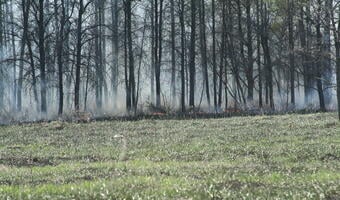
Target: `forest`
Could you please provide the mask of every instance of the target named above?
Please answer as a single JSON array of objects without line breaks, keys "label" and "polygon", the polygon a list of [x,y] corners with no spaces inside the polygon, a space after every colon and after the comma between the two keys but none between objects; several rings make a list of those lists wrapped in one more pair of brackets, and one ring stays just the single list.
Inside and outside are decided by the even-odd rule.
[{"label": "forest", "polygon": [[337,103],[340,99],[340,84],[340,5],[338,1],[328,0],[147,0],[140,1],[123,0],[0,0],[0,112],[1,118],[36,119],[55,117],[72,112],[91,112],[99,115],[106,114],[139,113],[148,110],[156,111],[221,113],[233,110],[254,110],[287,111],[301,109],[313,109],[321,111],[334,111],[338,108]]}]

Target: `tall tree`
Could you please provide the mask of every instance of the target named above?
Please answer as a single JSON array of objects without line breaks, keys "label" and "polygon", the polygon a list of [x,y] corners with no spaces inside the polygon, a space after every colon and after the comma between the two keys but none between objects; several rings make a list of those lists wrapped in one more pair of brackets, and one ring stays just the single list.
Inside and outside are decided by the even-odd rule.
[{"label": "tall tree", "polygon": [[160,80],[162,60],[162,54],[163,50],[162,47],[163,17],[163,0],[155,0],[155,5],[154,3],[155,9],[155,15],[154,13],[155,21],[155,50],[154,48],[155,54],[155,70],[156,90],[156,107],[160,107],[161,105],[161,80]]},{"label": "tall tree", "polygon": [[189,57],[190,55],[189,66],[189,83],[190,87],[189,98],[189,106],[193,108],[195,107],[195,94],[196,74],[196,68],[195,63],[196,53],[195,49],[196,41],[196,6],[198,3],[198,1],[196,0],[191,0],[191,25],[190,46],[190,50]]},{"label": "tall tree", "polygon": [[[227,3],[230,3],[223,0],[222,5],[222,28],[220,54],[219,73],[218,72],[219,79],[218,98],[218,107],[219,111],[222,107],[222,101],[223,85],[225,88],[225,101],[226,99],[225,105],[226,110],[228,106],[228,96],[227,87],[228,89],[227,78],[228,74],[227,73],[227,59],[225,58],[227,54],[226,51],[226,47],[227,29]],[[226,77],[225,78],[224,83],[223,81],[223,77]],[[231,13],[229,12],[228,12],[229,15]],[[224,76],[223,75],[224,72]]]},{"label": "tall tree", "polygon": [[112,30],[112,60],[111,79],[112,79],[111,86],[112,84],[113,102],[113,103],[115,109],[117,107],[118,87],[119,68],[118,70],[119,64],[119,15],[118,0],[111,0],[111,10]]},{"label": "tall tree", "polygon": [[19,75],[18,79],[17,98],[17,110],[19,113],[22,109],[22,92],[23,82],[24,64],[25,48],[28,38],[27,39],[28,33],[27,35],[28,29],[29,12],[30,6],[30,0],[22,0],[21,3],[22,12],[23,20],[23,32],[21,42],[20,58],[19,65]]},{"label": "tall tree", "polygon": [[262,108],[263,106],[263,91],[262,76],[262,72],[261,53],[261,16],[260,11],[261,13],[262,4],[262,0],[257,0],[256,3],[256,16],[257,34],[257,59],[258,77],[258,86],[259,90],[258,94],[259,98],[259,107]]},{"label": "tall tree", "polygon": [[185,31],[186,33],[184,16],[185,10],[185,0],[180,0],[180,5],[179,3],[180,11],[180,18],[181,36],[181,68],[180,72],[181,76],[181,110],[183,114],[185,111],[185,72],[186,64],[185,66],[186,61],[185,56],[186,58],[186,53],[185,41],[186,36]]},{"label": "tall tree", "polygon": [[135,72],[134,67],[134,54],[133,50],[132,31],[132,0],[128,0],[124,2],[125,20],[125,70],[125,74],[127,93],[127,110],[130,111],[134,111],[135,108],[136,96]]},{"label": "tall tree", "polygon": [[41,113],[46,115],[47,111],[47,89],[46,68],[46,57],[45,40],[46,24],[45,15],[44,13],[46,8],[45,7],[45,1],[43,0],[39,0],[37,6],[37,2],[33,1],[37,10],[36,16],[38,28],[38,39],[39,59],[40,78],[40,82],[41,106]]},{"label": "tall tree", "polygon": [[[212,56],[213,74],[213,86],[214,104],[214,109],[216,113],[217,111],[217,72],[216,53],[216,14],[215,10],[216,10],[215,0],[213,0],[211,1],[212,7],[212,48]],[[223,46],[225,34],[224,31],[224,26],[225,24],[223,23],[222,26],[223,26],[222,29],[222,46]],[[224,51],[223,47],[221,47],[222,51],[221,52],[221,58],[223,58]],[[222,5],[224,9],[224,2],[222,2]],[[224,23],[224,16],[223,17],[222,16]],[[222,14],[225,15],[224,13]]]},{"label": "tall tree", "polygon": [[[2,7],[4,2],[2,1],[4,0],[0,0],[0,61],[4,60],[3,59],[3,55],[4,51],[3,47],[4,43],[3,30],[3,7]],[[4,81],[5,73],[4,71],[2,62],[0,62],[0,109],[2,110],[4,106]]]},{"label": "tall tree", "polygon": [[269,103],[270,107],[273,111],[275,109],[274,100],[273,78],[273,69],[272,62],[271,53],[269,45],[269,17],[268,4],[264,3],[262,10],[262,14],[261,18],[262,20],[260,30],[261,28],[261,43],[262,45],[265,62],[265,70],[266,90],[268,90],[267,95],[267,104],[269,100]]},{"label": "tall tree", "polygon": [[288,24],[289,52],[290,78],[290,82],[291,100],[291,104],[294,105],[295,105],[295,51],[295,46],[294,41],[295,43],[294,34],[294,1],[292,0],[288,0],[288,7],[287,5],[288,11]]},{"label": "tall tree", "polygon": [[65,0],[61,0],[60,5],[61,9],[60,12],[60,16],[58,16],[59,10],[58,8],[59,6],[56,0],[55,1],[55,9],[56,21],[58,18],[59,22],[57,22],[57,29],[56,52],[57,56],[58,74],[58,83],[59,97],[59,101],[58,114],[61,115],[63,114],[64,102],[64,88],[63,79],[64,71],[63,67],[64,63],[64,45],[66,32],[65,27],[67,22],[66,9]]},{"label": "tall tree", "polygon": [[75,92],[74,90],[75,95],[75,99],[74,101],[75,105],[75,109],[76,111],[80,111],[80,91],[81,77],[82,55],[82,47],[83,41],[82,43],[83,35],[83,31],[82,27],[83,21],[83,16],[85,12],[87,7],[90,3],[89,1],[85,6],[84,4],[84,0],[80,0],[79,2],[78,15],[77,21],[76,38],[76,59],[75,86]]},{"label": "tall tree", "polygon": [[[336,8],[333,12],[331,12],[332,17],[331,18],[333,29],[334,38],[335,42],[336,56],[336,85],[337,93],[338,111],[338,116],[340,121],[340,8],[339,6],[337,10]],[[338,20],[336,23],[335,14],[336,13],[333,13],[337,11]]]},{"label": "tall tree", "polygon": [[325,106],[330,106],[332,98],[333,83],[332,82],[333,78],[333,74],[331,56],[332,52],[331,51],[331,14],[333,7],[333,0],[325,0],[323,6],[324,10],[324,14],[320,14],[325,16],[321,17],[324,25],[323,36],[323,44],[322,61],[323,65],[322,74],[322,78],[324,83],[323,86],[325,87],[324,90]]},{"label": "tall tree", "polygon": [[326,111],[326,109],[324,93],[322,78],[322,70],[323,72],[322,61],[323,57],[322,52],[322,38],[321,27],[322,9],[321,4],[322,6],[322,1],[320,0],[318,0],[317,10],[316,29],[318,54],[316,64],[316,69],[317,89],[319,98],[320,110],[322,111]]},{"label": "tall tree", "polygon": [[175,9],[175,2],[174,0],[170,0],[170,7],[171,25],[171,92],[172,104],[175,105],[176,101],[176,32]]},{"label": "tall tree", "polygon": [[247,27],[247,58],[248,64],[246,72],[247,79],[248,93],[248,99],[249,101],[253,101],[254,95],[254,78],[253,76],[254,70],[253,47],[253,41],[252,30],[253,30],[251,14],[251,9],[252,1],[250,0],[246,0],[246,11],[247,21],[246,19]]},{"label": "tall tree", "polygon": [[204,87],[205,88],[207,101],[209,107],[210,109],[210,93],[209,86],[210,88],[209,81],[208,69],[207,52],[207,45],[206,31],[205,12],[205,2],[204,0],[200,0],[199,9],[199,18],[200,24],[199,22],[200,28],[200,43],[201,59],[202,71]]}]

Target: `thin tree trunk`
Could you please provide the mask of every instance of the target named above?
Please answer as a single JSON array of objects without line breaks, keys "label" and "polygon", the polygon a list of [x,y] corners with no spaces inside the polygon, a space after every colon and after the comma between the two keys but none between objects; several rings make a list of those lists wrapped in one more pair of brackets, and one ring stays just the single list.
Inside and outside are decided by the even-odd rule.
[{"label": "thin tree trunk", "polygon": [[185,36],[186,38],[185,31],[185,23],[184,18],[185,4],[184,0],[180,0],[180,17],[181,35],[181,75],[181,110],[183,114],[185,111],[185,67],[186,69],[185,62],[185,53],[186,49],[185,44]]},{"label": "thin tree trunk", "polygon": [[336,86],[337,92],[338,112],[338,116],[340,121],[340,8],[338,8],[338,20],[337,25],[338,27],[336,29],[336,22],[335,24],[334,13],[332,18],[333,20],[333,26],[335,42],[336,54],[336,78],[337,82]]},{"label": "thin tree trunk", "polygon": [[[221,47],[219,73],[219,80],[218,99],[218,103],[217,107],[219,111],[220,110],[222,106],[222,92],[223,84],[225,85],[225,88],[227,88],[227,75],[228,77],[227,71],[226,60],[225,56],[226,52],[226,45],[227,29],[227,25],[226,21],[227,15],[227,11],[226,7],[227,3],[223,1],[222,6],[222,22]],[[227,107],[228,93],[225,93],[226,104],[226,108],[224,109],[227,109]],[[224,78],[225,76],[225,83],[223,83],[223,70],[225,71]],[[217,96],[217,94],[214,95]]]},{"label": "thin tree trunk", "polygon": [[270,107],[273,111],[275,109],[274,102],[273,78],[273,72],[272,65],[271,54],[269,46],[269,35],[268,27],[269,25],[268,10],[266,2],[264,5],[264,9],[262,13],[261,37],[261,41],[265,60],[265,64],[266,94],[266,98],[267,104],[270,103]]},{"label": "thin tree trunk", "polygon": [[[155,12],[156,24],[155,22],[156,30],[156,43],[155,41],[156,46],[155,50],[156,60],[155,72],[156,82],[156,107],[160,107],[161,105],[161,92],[160,75],[161,71],[162,55],[162,36],[163,16],[163,0],[160,0],[158,6],[158,1],[156,0],[155,3]],[[158,12],[158,8],[159,6],[159,10]]]},{"label": "thin tree trunk", "polygon": [[331,56],[332,52],[331,47],[331,14],[333,7],[333,0],[325,0],[324,3],[324,17],[322,17],[323,22],[324,26],[323,37],[323,54],[322,52],[323,58],[322,57],[323,66],[322,75],[324,91],[325,106],[329,107],[331,103],[332,99],[333,87],[333,74]]},{"label": "thin tree trunk", "polygon": [[[218,108],[217,95],[217,72],[216,53],[216,14],[215,10],[216,10],[215,0],[212,0],[212,39],[213,37],[212,44],[212,53],[213,71],[213,75],[214,101],[214,110],[216,113]],[[221,54],[221,65],[223,66],[224,48],[225,26],[225,13],[223,12],[223,17],[222,37],[221,35],[222,38],[221,43],[222,41]],[[225,11],[225,3],[223,2],[222,1],[223,11]]]},{"label": "thin tree trunk", "polygon": [[262,0],[260,3],[260,0],[257,0],[256,10],[257,26],[258,27],[257,34],[257,58],[258,76],[259,96],[259,107],[262,108],[263,106],[263,93],[262,74],[262,70],[261,65],[262,67],[261,60],[261,32],[259,27],[261,27],[261,24],[260,15],[262,4]]},{"label": "thin tree trunk", "polygon": [[39,56],[40,72],[41,102],[41,110],[42,114],[46,114],[47,112],[47,89],[46,70],[46,64],[45,43],[45,30],[46,26],[45,25],[45,21],[44,12],[45,8],[44,4],[44,0],[39,0],[38,11],[39,11],[38,26],[38,40]]},{"label": "thin tree trunk", "polygon": [[319,7],[317,11],[316,33],[317,35],[317,46],[319,50],[319,54],[316,63],[316,70],[317,88],[319,98],[320,110],[322,111],[326,111],[325,99],[324,94],[322,79],[322,42],[321,23],[321,0],[318,0],[318,5]]},{"label": "thin tree trunk", "polygon": [[249,101],[253,101],[254,95],[254,83],[253,70],[254,72],[253,65],[254,61],[253,56],[253,52],[252,33],[252,28],[253,28],[252,24],[251,13],[251,0],[247,0],[246,2],[246,6],[247,24],[247,50],[248,59],[247,57],[248,65],[247,69],[246,71],[248,91],[248,99]]},{"label": "thin tree trunk", "polygon": [[197,1],[195,0],[191,0],[191,27],[190,46],[190,52],[189,71],[189,84],[190,88],[189,101],[189,106],[193,108],[195,107],[195,91],[196,77],[195,54],[196,34],[196,9]]},{"label": "thin tree trunk", "polygon": [[171,91],[172,105],[176,105],[176,52],[176,40],[175,17],[175,4],[174,0],[170,0],[171,26]]},{"label": "thin tree trunk", "polygon": [[[2,8],[3,0],[0,0],[0,60],[4,59],[3,58],[4,48],[4,39],[3,30],[4,32],[3,23],[3,10]],[[4,64],[0,63],[0,112],[4,107],[4,76],[5,78],[4,72],[3,65]]]},{"label": "thin tree trunk", "polygon": [[77,23],[77,32],[76,30],[77,35],[76,54],[76,69],[75,88],[75,109],[76,111],[80,111],[80,101],[79,103],[80,97],[80,84],[81,78],[80,80],[81,65],[82,45],[82,28],[83,14],[85,11],[85,7],[83,1],[84,0],[80,0],[79,5],[79,9]]},{"label": "thin tree trunk", "polygon": [[[59,97],[59,101],[58,114],[61,115],[63,114],[64,102],[63,73],[63,57],[64,47],[65,31],[66,17],[65,4],[64,0],[61,0],[61,14],[58,34],[57,39],[57,46],[56,44],[57,50],[56,49],[57,54],[58,74],[58,81]],[[57,7],[56,10],[57,11],[58,11]],[[57,13],[58,12],[54,13],[57,14]]]},{"label": "thin tree trunk", "polygon": [[208,71],[207,54],[206,34],[205,11],[205,4],[204,0],[200,0],[199,12],[200,22],[200,44],[201,58],[202,68],[204,87],[206,92],[206,96],[209,109],[210,109],[211,104],[210,103],[210,96]]},{"label": "thin tree trunk", "polygon": [[112,75],[112,83],[111,81],[112,87],[113,98],[112,100],[114,108],[116,108],[118,99],[117,100],[118,94],[118,82],[119,72],[118,68],[119,64],[119,35],[118,31],[119,27],[119,21],[118,0],[111,0],[111,7],[112,27],[112,56],[113,56],[111,73]]},{"label": "thin tree trunk", "polygon": [[289,55],[290,73],[290,83],[291,99],[291,103],[294,107],[295,103],[295,55],[294,50],[295,52],[294,37],[294,30],[293,25],[294,27],[293,21],[294,7],[293,2],[292,0],[288,0],[288,25],[289,43]]}]

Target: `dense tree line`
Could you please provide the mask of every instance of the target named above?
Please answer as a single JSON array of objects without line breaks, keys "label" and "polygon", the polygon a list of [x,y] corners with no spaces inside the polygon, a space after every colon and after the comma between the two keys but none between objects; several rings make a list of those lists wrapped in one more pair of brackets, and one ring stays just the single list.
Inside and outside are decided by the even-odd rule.
[{"label": "dense tree line", "polygon": [[36,111],[44,116],[48,113],[57,113],[61,115],[66,111],[92,110],[99,113],[125,110],[134,113],[148,104],[156,108],[170,107],[181,112],[189,112],[202,107],[211,112],[220,112],[229,108],[281,110],[313,106],[323,111],[335,108],[336,99],[340,100],[340,82],[340,3],[332,0],[273,0],[147,0],[143,1],[119,0],[0,0],[0,107],[2,113],[19,113]]}]

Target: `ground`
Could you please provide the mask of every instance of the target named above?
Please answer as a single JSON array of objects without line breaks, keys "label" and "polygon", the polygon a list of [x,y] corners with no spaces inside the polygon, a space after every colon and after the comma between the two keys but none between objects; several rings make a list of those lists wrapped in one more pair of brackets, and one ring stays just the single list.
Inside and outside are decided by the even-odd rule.
[{"label": "ground", "polygon": [[340,126],[335,113],[325,114],[243,117],[223,119],[195,120],[171,120],[126,122],[112,121],[83,124],[60,123],[59,122],[21,125],[0,127],[0,199],[241,199],[340,199]]}]

